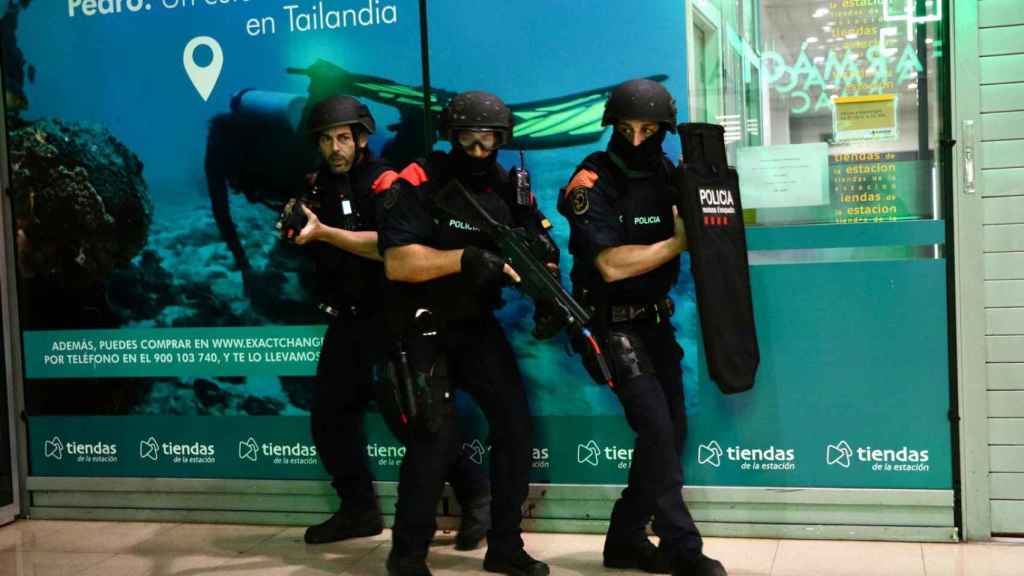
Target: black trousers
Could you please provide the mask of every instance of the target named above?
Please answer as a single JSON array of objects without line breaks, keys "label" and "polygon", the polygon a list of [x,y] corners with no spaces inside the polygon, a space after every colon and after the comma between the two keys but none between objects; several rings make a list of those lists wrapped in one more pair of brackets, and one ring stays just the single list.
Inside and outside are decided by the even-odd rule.
[{"label": "black trousers", "polygon": [[[470,394],[481,408],[489,425],[492,530],[488,533],[488,547],[497,553],[511,553],[521,548],[521,508],[527,496],[532,453],[532,425],[525,391],[513,351],[501,327],[490,315],[476,320],[447,324],[441,337],[448,362],[449,374],[454,386]],[[457,419],[450,418],[435,435],[410,437],[400,473],[393,540],[394,552],[400,556],[421,557],[426,556],[429,543],[436,529],[435,508],[443,486],[444,471],[457,456],[460,444]]]},{"label": "black trousers", "polygon": [[667,320],[659,321],[652,319],[610,325],[609,331],[624,334],[632,341],[639,363],[627,367],[627,360],[612,346],[611,359],[617,376],[615,392],[624,409],[626,418],[636,437],[627,486],[614,506],[608,533],[608,539],[634,540],[642,536],[647,524],[653,516],[653,531],[659,536],[662,548],[673,557],[693,558],[702,552],[702,539],[681,494],[683,472],[681,455],[685,441],[687,428],[682,381],[681,361],[683,352],[676,340],[674,330]]},{"label": "black trousers", "polygon": [[[364,415],[368,405],[376,397],[374,370],[383,360],[384,352],[382,324],[379,318],[348,317],[335,318],[329,325],[325,335],[317,368],[311,412],[312,436],[321,460],[342,503],[342,509],[356,512],[378,507],[366,450],[367,443],[364,427]],[[485,495],[490,491],[486,474],[466,457],[457,455],[443,473],[452,485],[459,502],[467,502]]]}]

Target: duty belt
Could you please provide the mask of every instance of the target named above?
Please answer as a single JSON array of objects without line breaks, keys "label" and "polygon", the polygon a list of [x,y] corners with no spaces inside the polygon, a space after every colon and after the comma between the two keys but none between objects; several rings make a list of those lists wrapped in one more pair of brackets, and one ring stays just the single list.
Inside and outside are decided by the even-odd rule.
[{"label": "duty belt", "polygon": [[671,298],[666,298],[655,303],[641,304],[627,304],[611,305],[609,308],[609,321],[612,323],[618,323],[639,320],[655,319],[658,321],[670,319],[674,312],[674,304]]}]

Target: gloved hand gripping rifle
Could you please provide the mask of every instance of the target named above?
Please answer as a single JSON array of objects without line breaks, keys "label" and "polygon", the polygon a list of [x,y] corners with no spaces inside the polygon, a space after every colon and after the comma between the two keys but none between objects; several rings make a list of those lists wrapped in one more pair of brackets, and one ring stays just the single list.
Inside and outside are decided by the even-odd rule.
[{"label": "gloved hand gripping rifle", "polygon": [[[592,315],[576,301],[562,286],[559,280],[545,264],[548,248],[542,239],[534,237],[523,228],[512,228],[493,219],[473,196],[458,180],[452,179],[434,199],[438,207],[452,216],[476,227],[496,244],[501,255],[522,278],[517,287],[536,302],[547,302],[563,315],[566,328],[574,335],[582,336],[594,353],[602,376],[609,387],[615,388],[612,374],[605,357],[588,326]],[[472,209],[458,210],[455,206],[467,206]]]}]

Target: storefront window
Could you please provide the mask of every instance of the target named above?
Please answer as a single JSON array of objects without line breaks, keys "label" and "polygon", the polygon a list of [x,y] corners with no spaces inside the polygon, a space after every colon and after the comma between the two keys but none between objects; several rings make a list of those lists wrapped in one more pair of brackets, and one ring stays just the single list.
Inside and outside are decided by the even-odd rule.
[{"label": "storefront window", "polygon": [[943,15],[940,0],[692,0],[689,4],[691,75],[690,119],[724,125],[730,161],[739,169],[748,222],[755,225],[876,223],[940,218],[936,171],[940,123],[939,59],[942,49],[939,33]]}]

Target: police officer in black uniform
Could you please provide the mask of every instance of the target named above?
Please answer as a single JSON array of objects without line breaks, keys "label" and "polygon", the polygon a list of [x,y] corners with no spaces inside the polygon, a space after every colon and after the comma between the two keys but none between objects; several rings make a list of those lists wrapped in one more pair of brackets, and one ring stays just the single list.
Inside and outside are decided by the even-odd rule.
[{"label": "police officer in black uniform", "polygon": [[[531,195],[517,195],[508,173],[497,162],[497,149],[512,138],[513,114],[497,96],[483,92],[467,92],[456,95],[441,114],[440,135],[453,144],[451,153],[436,152],[404,169],[391,187],[379,193],[380,247],[385,259],[386,274],[399,294],[394,304],[396,337],[408,340],[430,334],[440,360],[431,362],[433,377],[443,369],[450,384],[466,391],[476,400],[489,422],[492,495],[492,529],[487,533],[488,549],[483,566],[489,572],[527,576],[548,575],[548,566],[525,553],[521,533],[522,506],[528,494],[528,474],[531,466],[532,428],[526,393],[512,347],[493,313],[502,303],[502,285],[520,280],[517,273],[496,253],[497,248],[479,229],[456,217],[460,202],[468,204],[464,196],[441,194],[456,179],[496,220],[546,236],[547,223]],[[387,562],[389,575],[430,575],[425,561],[431,536],[436,528],[433,511],[441,486],[441,472],[458,444],[455,422],[447,417],[433,430],[411,438],[401,469],[392,549]],[[418,320],[429,314],[432,320],[426,332]],[[437,377],[433,385],[445,385]]]},{"label": "police officer in black uniform", "polygon": [[[725,575],[722,564],[702,554],[702,539],[683,500],[681,455],[687,431],[680,361],[683,355],[670,321],[674,309],[669,293],[679,274],[681,252],[687,248],[683,223],[676,210],[669,178],[673,166],[661,149],[667,131],[675,132],[676,108],[674,99],[659,83],[644,79],[627,81],[614,89],[607,102],[602,124],[614,126],[607,151],[592,154],[580,165],[559,200],[559,210],[571,223],[570,250],[575,258],[571,275],[575,297],[595,311],[594,333],[600,338],[612,368],[616,393],[637,439],[627,485],[614,505],[603,553],[606,568],[639,568],[649,572],[700,576]],[[602,382],[588,348],[579,347],[589,372]],[[653,530],[660,537],[660,548],[649,541],[644,530],[653,516]]]},{"label": "police officer in black uniform", "polygon": [[[351,96],[335,96],[321,101],[310,113],[308,126],[323,160],[319,170],[308,176],[305,193],[286,207],[280,228],[283,237],[305,246],[316,262],[316,290],[320,308],[330,318],[317,367],[311,411],[312,435],[317,451],[341,500],[340,510],[324,522],[306,529],[305,542],[315,544],[379,534],[383,526],[367,460],[363,415],[368,402],[375,397],[373,388],[374,370],[382,361],[384,334],[382,289],[385,284],[378,242],[372,196],[372,184],[392,167],[372,157],[366,143],[376,124],[367,107]],[[453,463],[452,482],[461,503],[471,513],[465,514],[456,543],[462,548],[476,548],[489,525],[489,489],[486,474],[463,457]]]}]

